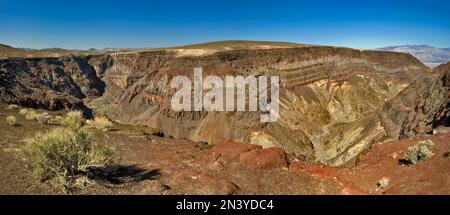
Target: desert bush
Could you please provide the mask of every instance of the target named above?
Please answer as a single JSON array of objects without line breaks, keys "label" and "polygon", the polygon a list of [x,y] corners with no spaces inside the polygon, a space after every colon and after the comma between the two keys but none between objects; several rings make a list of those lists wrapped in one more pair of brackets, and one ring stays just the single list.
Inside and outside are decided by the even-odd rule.
[{"label": "desert bush", "polygon": [[36,119],[39,123],[51,125],[56,125],[61,123],[55,117],[51,115],[46,112],[39,114],[36,117]]},{"label": "desert bush", "polygon": [[63,123],[64,117],[60,116],[58,116],[58,115],[54,117],[55,124],[58,125],[62,125]]},{"label": "desert bush", "polygon": [[25,108],[21,109],[20,108],[19,114],[24,115],[26,115],[27,114],[29,110]]},{"label": "desert bush", "polygon": [[408,150],[400,161],[401,163],[409,165],[413,164],[417,164],[419,162],[429,158],[433,156],[435,154],[429,149],[435,144],[430,140],[425,140],[427,141],[422,141],[417,144],[413,146],[408,148]]},{"label": "desert bush", "polygon": [[86,124],[90,127],[104,131],[108,131],[109,130],[113,127],[113,123],[105,117],[95,117],[94,120],[88,120],[87,119]]},{"label": "desert bush", "polygon": [[81,111],[71,111],[66,114],[66,115],[62,120],[61,124],[73,130],[77,130],[81,129],[84,124],[85,124],[85,120]]},{"label": "desert bush", "polygon": [[36,112],[32,110],[28,111],[25,115],[25,118],[28,120],[35,120],[38,114]]},{"label": "desert bush", "polygon": [[8,116],[7,118],[6,116],[6,120],[8,124],[8,125],[13,126],[17,125],[16,124],[16,117],[12,116]]},{"label": "desert bush", "polygon": [[389,178],[386,177],[382,177],[379,181],[378,179],[377,186],[377,190],[385,188],[389,185]]},{"label": "desert bush", "polygon": [[10,104],[6,109],[6,110],[10,110],[19,109],[19,106],[15,104]]},{"label": "desert bush", "polygon": [[90,168],[95,168],[104,167],[112,163],[114,152],[114,147],[100,147],[92,142],[90,135],[85,129],[81,128],[81,121],[78,113],[70,113],[62,120],[67,127],[57,127],[45,133],[38,132],[34,137],[25,140],[26,144],[21,148],[19,156],[30,163],[34,170],[34,175],[42,181],[49,181],[53,184],[60,187],[66,192],[72,191],[75,187],[76,181],[81,177],[85,177]]}]

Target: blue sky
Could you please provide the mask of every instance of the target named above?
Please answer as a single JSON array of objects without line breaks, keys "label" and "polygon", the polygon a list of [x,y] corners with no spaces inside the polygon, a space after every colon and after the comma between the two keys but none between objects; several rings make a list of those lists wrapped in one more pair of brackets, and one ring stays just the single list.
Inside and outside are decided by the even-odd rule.
[{"label": "blue sky", "polygon": [[399,1],[401,0],[355,1],[287,1],[279,0],[239,1],[235,0],[221,1],[196,1],[192,0],[178,1],[139,1],[133,0],[119,1],[115,0],[103,1],[90,0],[62,1],[0,0],[0,43],[8,44],[17,47],[42,48],[55,47],[80,49],[114,47],[120,48],[145,47],[164,47],[211,41],[238,39],[245,40],[284,41],[313,44],[344,46],[356,48],[374,48],[393,45],[414,44],[427,44],[439,47],[450,47],[450,1],[446,0]]}]

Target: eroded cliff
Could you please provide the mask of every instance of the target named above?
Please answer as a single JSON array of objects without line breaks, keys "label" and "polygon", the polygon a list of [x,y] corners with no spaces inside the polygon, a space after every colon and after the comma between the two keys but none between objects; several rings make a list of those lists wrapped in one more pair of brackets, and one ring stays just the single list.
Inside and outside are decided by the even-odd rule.
[{"label": "eroded cliff", "polygon": [[[184,50],[158,50],[146,52],[116,53],[95,56],[28,59],[9,59],[0,61],[0,74],[1,78],[0,97],[3,102],[57,109],[87,106],[97,114],[105,115],[116,122],[160,128],[167,135],[204,141],[213,144],[221,139],[229,139],[257,144],[264,147],[279,146],[289,153],[315,160],[327,165],[341,165],[350,163],[373,143],[386,138],[403,138],[419,132],[424,132],[435,123],[443,122],[448,106],[448,84],[445,80],[444,69],[434,73],[413,57],[407,54],[372,51],[365,51],[343,48],[312,46],[301,47],[256,49],[189,53]],[[194,67],[202,67],[204,76],[213,74],[218,76],[233,75],[280,75],[280,119],[275,123],[260,123],[258,112],[174,112],[170,106],[170,100],[174,92],[170,87],[170,81],[177,75],[192,76]],[[419,111],[404,111],[403,106]],[[422,101],[416,105],[416,96]]]}]

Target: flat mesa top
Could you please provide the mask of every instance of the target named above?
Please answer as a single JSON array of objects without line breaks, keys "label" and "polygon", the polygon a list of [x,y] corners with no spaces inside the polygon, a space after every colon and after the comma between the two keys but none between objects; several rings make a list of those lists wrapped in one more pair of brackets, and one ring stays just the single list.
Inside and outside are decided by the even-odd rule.
[{"label": "flat mesa top", "polygon": [[310,45],[285,42],[252,41],[236,40],[230,40],[226,41],[220,41],[173,47],[155,48],[145,48],[105,49],[98,50],[94,49],[86,50],[69,50],[57,48],[42,49],[38,50],[16,48],[6,45],[0,44],[0,58],[21,57],[29,58],[38,57],[58,57],[70,55],[88,55],[103,54],[112,52],[119,53],[133,53],[153,51],[175,51],[178,56],[201,56],[213,54],[219,51],[247,50],[262,49],[289,48],[316,46],[314,45]]}]

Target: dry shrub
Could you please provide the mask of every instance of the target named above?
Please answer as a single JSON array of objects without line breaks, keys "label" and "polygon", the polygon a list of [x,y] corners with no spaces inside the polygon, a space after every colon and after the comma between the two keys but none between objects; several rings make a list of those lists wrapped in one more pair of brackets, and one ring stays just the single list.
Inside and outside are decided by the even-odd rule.
[{"label": "dry shrub", "polygon": [[6,120],[8,124],[8,125],[13,126],[17,125],[16,124],[16,117],[12,116],[8,116],[7,118],[6,116]]},{"label": "dry shrub", "polygon": [[90,127],[104,131],[106,131],[110,130],[113,126],[113,124],[108,118],[104,117],[95,117],[94,120],[88,120],[87,119],[86,124]]},{"label": "dry shrub", "polygon": [[8,110],[12,110],[19,109],[19,106],[15,104],[11,104],[5,109]]},{"label": "dry shrub", "polygon": [[413,146],[408,148],[408,150],[400,161],[402,163],[408,165],[416,164],[433,156],[435,154],[429,149],[435,144],[430,140],[425,140],[427,141],[422,141],[417,144]]},{"label": "dry shrub", "polygon": [[44,124],[53,125],[57,124],[55,119],[56,118],[52,116],[46,112],[39,114],[36,116],[36,120],[40,123]]},{"label": "dry shrub", "polygon": [[20,108],[19,114],[24,115],[26,115],[27,114],[29,110],[25,108],[21,109]]},{"label": "dry shrub", "polygon": [[386,188],[389,184],[389,180],[390,182],[389,178],[385,177],[382,177],[379,181],[378,179],[377,186],[377,190]]},{"label": "dry shrub", "polygon": [[89,169],[95,167],[105,167],[112,163],[113,156],[115,151],[113,147],[100,147],[96,144],[92,143],[89,133],[82,127],[84,120],[78,112],[69,112],[63,120],[64,127],[58,127],[44,133],[38,133],[33,137],[25,140],[26,144],[20,149],[20,156],[26,161],[30,163],[34,170],[34,174],[42,181],[49,181],[62,188],[64,192],[70,192],[76,187],[77,181],[80,177],[85,177]]},{"label": "dry shrub", "polygon": [[79,130],[85,124],[85,120],[81,111],[69,111],[63,119],[61,123],[63,125],[73,130]]},{"label": "dry shrub", "polygon": [[38,114],[35,112],[35,111],[31,110],[27,112],[25,116],[26,119],[29,120],[35,120]]}]

